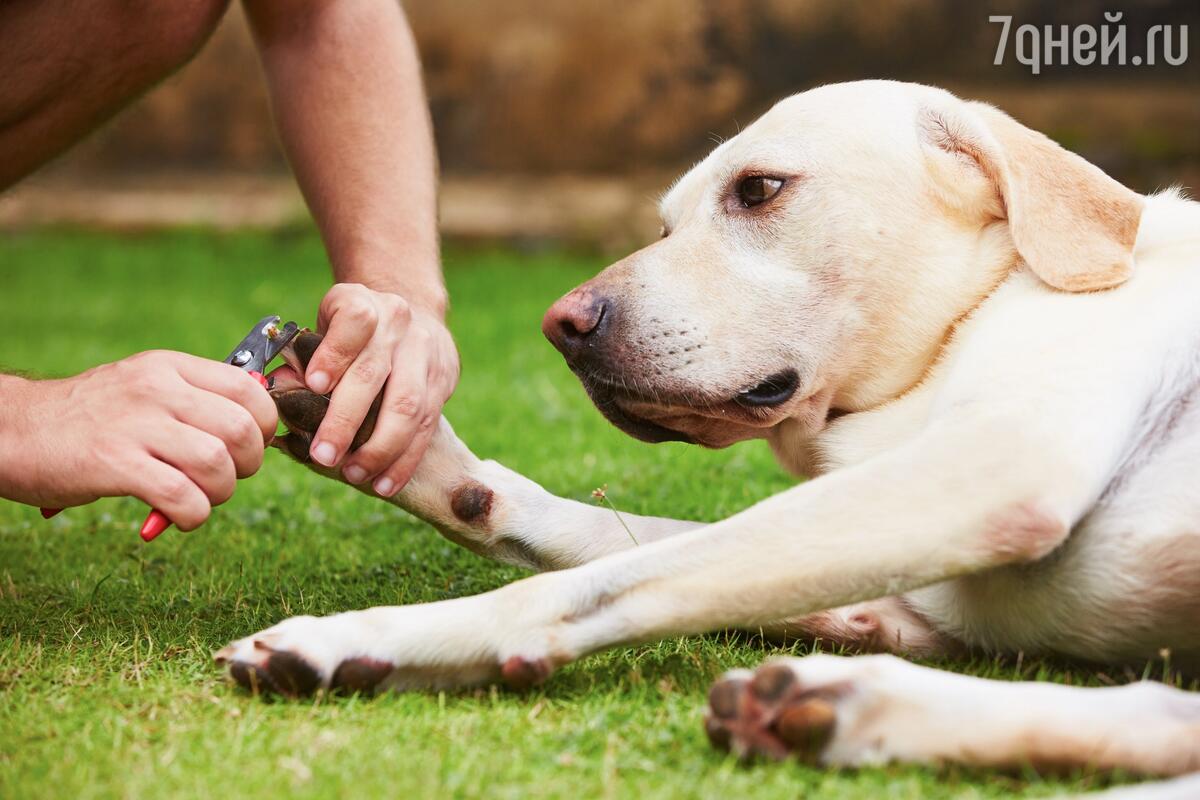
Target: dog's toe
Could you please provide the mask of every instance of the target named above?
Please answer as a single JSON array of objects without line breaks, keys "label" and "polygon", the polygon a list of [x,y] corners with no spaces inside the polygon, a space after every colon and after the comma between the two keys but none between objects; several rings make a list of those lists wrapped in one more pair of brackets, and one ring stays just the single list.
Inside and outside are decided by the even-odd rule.
[{"label": "dog's toe", "polygon": [[331,686],[333,690],[349,694],[358,693],[370,693],[378,689],[385,679],[395,671],[395,666],[387,661],[366,657],[359,657],[345,660],[339,664],[332,677]]},{"label": "dog's toe", "polygon": [[288,651],[273,651],[267,656],[266,671],[275,690],[284,695],[291,697],[300,697],[312,695],[322,687],[322,679],[318,671],[301,656]]},{"label": "dog's toe", "polygon": [[715,748],[732,752],[741,759],[760,757],[779,759],[794,756],[806,762],[817,762],[836,729],[837,715],[833,688],[805,686],[789,661],[767,662],[752,674],[743,669],[728,673],[711,688],[709,696],[709,707],[705,719],[705,733]]},{"label": "dog's toe", "polygon": [[323,682],[320,672],[304,657],[294,652],[276,649],[261,639],[250,639],[233,643],[215,654],[214,659],[219,665],[227,665],[229,675],[239,686],[256,694],[278,694],[289,697],[300,697],[312,695],[322,687]]},{"label": "dog's toe", "polygon": [[264,694],[277,693],[277,689],[274,685],[268,671],[248,662],[233,661],[229,665],[229,675],[238,685],[254,694]]},{"label": "dog's toe", "polygon": [[371,631],[342,615],[331,617],[295,617],[249,637],[231,643],[214,654],[215,663],[226,667],[229,675],[236,684],[256,694],[276,694],[288,697],[306,697],[328,690],[350,693],[375,691],[395,669],[395,665],[384,660],[359,654],[370,648]]}]

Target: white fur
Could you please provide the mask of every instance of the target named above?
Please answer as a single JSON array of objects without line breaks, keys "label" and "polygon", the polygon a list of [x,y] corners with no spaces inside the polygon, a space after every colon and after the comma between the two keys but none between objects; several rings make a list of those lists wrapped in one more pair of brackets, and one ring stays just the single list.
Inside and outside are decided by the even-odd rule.
[{"label": "white fur", "polygon": [[[1063,154],[1074,181],[1045,219],[1025,219],[1019,239],[1039,253],[1121,252],[1120,218],[1089,220],[1087,201],[1106,194],[1141,209],[1132,278],[1110,291],[1073,293],[1051,288],[1046,281],[1120,282],[1126,276],[1075,262],[1066,278],[1053,261],[1029,264],[1017,249],[1005,209],[1030,200],[1002,193],[1058,190],[1042,164],[1029,176],[1022,158],[1060,158],[1052,147],[1004,117],[929,87],[871,82],[823,87],[786,100],[679,180],[662,202],[666,238],[613,266],[591,284],[622,304],[622,384],[637,391],[620,401],[625,410],[714,446],[749,437],[766,438],[784,465],[813,479],[725,520],[676,537],[694,524],[634,518],[639,548],[607,512],[554,497],[493,462],[478,462],[444,426],[417,480],[398,500],[474,550],[555,569],[479,597],[289,621],[223,650],[222,658],[260,663],[256,640],[305,655],[327,682],[340,660],[363,654],[397,665],[388,686],[458,685],[496,679],[510,656],[557,665],[605,647],[732,626],[814,628],[812,613],[891,596],[893,606],[856,606],[833,624],[922,620],[927,639],[1003,652],[1039,652],[1118,663],[1153,658],[1162,648],[1200,664],[1200,369],[1200,207],[1172,191],[1140,200]],[[889,662],[873,672],[850,661],[806,661],[797,670],[832,670],[887,706],[867,732],[847,723],[824,760],[844,764],[952,759],[986,764],[989,744],[1008,742],[1042,718],[1099,725],[1091,703],[1137,717],[1142,730],[1119,724],[1102,727],[1115,742],[1167,721],[1170,703],[1142,708],[1133,689],[1094,694],[1060,687],[1006,687]],[[786,366],[802,375],[802,389],[781,407],[744,415],[721,401]],[[762,215],[728,207],[728,186],[747,171],[788,177],[784,196]],[[1162,772],[1161,764],[1194,765],[1200,748],[1195,735],[1163,739],[1171,758],[1127,744],[1126,769]],[[446,495],[468,479],[494,491],[496,507],[486,524],[464,523],[447,510]],[[1002,145],[1005,182],[1000,195],[988,162]],[[1112,241],[1102,243],[1084,222],[1113,227]]]}]

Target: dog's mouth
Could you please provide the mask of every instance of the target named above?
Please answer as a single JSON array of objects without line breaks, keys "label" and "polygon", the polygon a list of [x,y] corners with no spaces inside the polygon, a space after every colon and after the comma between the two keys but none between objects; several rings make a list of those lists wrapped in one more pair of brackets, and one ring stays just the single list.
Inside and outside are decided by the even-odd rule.
[{"label": "dog's mouth", "polygon": [[753,436],[777,424],[787,416],[800,387],[800,376],[795,369],[784,369],[732,395],[690,391],[684,392],[645,388],[589,371],[577,370],[577,374],[596,407],[613,425],[634,438],[651,443],[675,441],[719,447]]},{"label": "dog's mouth", "polygon": [[733,402],[746,408],[768,409],[781,406],[794,396],[799,386],[799,373],[793,369],[786,369],[772,375],[754,386],[740,392],[733,398]]}]

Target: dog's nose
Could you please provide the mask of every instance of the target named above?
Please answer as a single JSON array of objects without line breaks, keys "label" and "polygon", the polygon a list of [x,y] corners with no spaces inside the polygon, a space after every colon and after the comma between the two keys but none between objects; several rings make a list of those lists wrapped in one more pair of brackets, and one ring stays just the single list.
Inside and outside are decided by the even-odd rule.
[{"label": "dog's nose", "polygon": [[572,291],[553,304],[544,316],[542,330],[547,339],[569,360],[574,360],[584,354],[588,348],[594,347],[606,327],[610,316],[611,302],[606,298],[597,296],[587,289],[581,288]]}]

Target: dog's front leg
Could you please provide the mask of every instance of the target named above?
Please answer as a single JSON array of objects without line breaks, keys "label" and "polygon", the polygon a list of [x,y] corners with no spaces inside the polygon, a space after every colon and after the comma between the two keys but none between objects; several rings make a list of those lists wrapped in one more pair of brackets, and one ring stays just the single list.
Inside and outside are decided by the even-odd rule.
[{"label": "dog's front leg", "polygon": [[[388,501],[429,522],[450,540],[490,558],[539,570],[563,569],[699,527],[699,523],[616,513],[609,509],[556,497],[536,483],[493,461],[478,459],[456,435],[445,418],[440,418],[428,449],[411,481]],[[283,370],[275,374],[272,395],[289,432],[276,440],[275,446],[314,471],[335,480],[345,480],[338,469],[325,468],[309,459],[309,445],[328,408],[329,400],[308,390],[298,378],[321,339],[306,331],[298,336],[284,354],[294,371]],[[370,436],[378,408],[373,408],[355,441],[357,447]],[[373,496],[368,484],[357,488]]]},{"label": "dog's front leg", "polygon": [[234,677],[291,692],[343,685],[365,686],[338,674],[347,668],[358,677],[369,664],[370,685],[401,688],[468,684],[503,679],[519,685],[539,681],[558,665],[604,647],[726,627],[747,626],[904,591],[971,572],[1042,557],[1059,544],[1105,482],[1107,462],[1093,450],[1075,451],[1061,440],[1069,426],[1037,431],[1023,420],[990,418],[952,421],[933,426],[925,435],[876,459],[815,480],[694,533],[638,547],[573,569],[536,576],[484,595],[419,606],[374,609],[329,617],[294,619],[225,648],[218,657],[232,664]]}]

